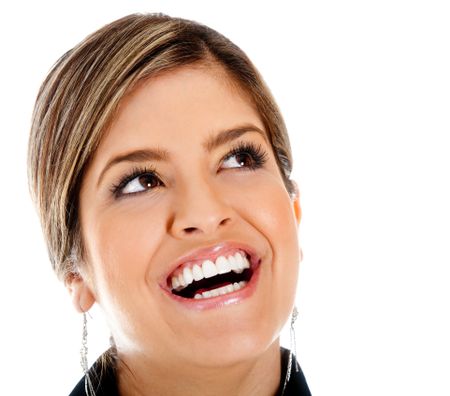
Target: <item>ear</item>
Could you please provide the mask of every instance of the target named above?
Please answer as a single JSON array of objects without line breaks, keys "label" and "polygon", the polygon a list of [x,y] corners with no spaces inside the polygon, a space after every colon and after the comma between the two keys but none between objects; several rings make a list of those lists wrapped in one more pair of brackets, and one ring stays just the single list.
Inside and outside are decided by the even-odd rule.
[{"label": "ear", "polygon": [[78,273],[72,273],[65,279],[65,285],[69,292],[71,296],[73,305],[77,311],[81,313],[86,312],[91,308],[95,301],[95,297],[85,279],[83,279],[82,275]]},{"label": "ear", "polygon": [[295,215],[297,222],[297,226],[299,225],[301,220],[302,214],[301,206],[300,205],[300,201],[299,197],[296,197],[293,203]]},{"label": "ear", "polygon": [[298,185],[294,180],[291,180],[292,183],[295,189],[293,194],[291,194],[291,198],[293,206],[294,212],[297,222],[297,226],[299,225],[301,220],[302,214],[302,212],[300,204],[300,194],[299,190]]}]

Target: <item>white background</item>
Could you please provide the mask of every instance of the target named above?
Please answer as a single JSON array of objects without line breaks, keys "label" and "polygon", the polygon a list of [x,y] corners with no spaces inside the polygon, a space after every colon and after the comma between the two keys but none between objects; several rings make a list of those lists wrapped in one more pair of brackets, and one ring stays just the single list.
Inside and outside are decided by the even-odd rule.
[{"label": "white background", "polygon": [[[314,396],[327,395],[363,396],[378,395],[450,395],[450,242],[450,14],[448,1],[424,0],[333,1],[324,0],[288,2],[212,1],[83,1],[71,2],[55,1],[3,2],[0,10],[1,192],[0,196],[1,270],[0,286],[1,324],[0,369],[3,395],[67,395],[80,376],[79,355],[82,319],[75,312],[63,287],[52,274],[37,219],[28,196],[26,174],[26,147],[32,107],[39,85],[56,59],[88,34],[108,22],[132,12],[159,11],[204,22],[232,39],[248,53],[264,76],[277,99],[289,127],[295,159],[295,174],[301,189],[304,214],[300,237],[304,252],[298,296],[300,315],[297,328],[297,346],[299,358]],[[107,343],[99,313],[95,310],[90,325],[91,362]]]}]

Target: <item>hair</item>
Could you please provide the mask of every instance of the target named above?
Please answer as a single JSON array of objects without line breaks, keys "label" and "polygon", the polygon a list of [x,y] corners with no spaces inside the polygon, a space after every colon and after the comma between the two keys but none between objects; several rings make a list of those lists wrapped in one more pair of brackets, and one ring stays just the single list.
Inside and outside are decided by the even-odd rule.
[{"label": "hair", "polygon": [[36,204],[53,269],[61,280],[66,280],[69,275],[78,273],[77,262],[84,256],[78,210],[80,190],[83,176],[104,134],[114,117],[122,98],[141,82],[149,78],[180,67],[197,63],[213,63],[219,65],[236,85],[246,94],[258,111],[265,128],[287,191],[295,195],[295,186],[291,180],[292,158],[287,131],[281,114],[269,90],[256,68],[242,50],[222,35],[210,28],[196,22],[159,14],[132,14],[110,23],[92,34],[62,56],[52,68],[40,88],[33,113],[28,156],[28,175],[31,194]]}]

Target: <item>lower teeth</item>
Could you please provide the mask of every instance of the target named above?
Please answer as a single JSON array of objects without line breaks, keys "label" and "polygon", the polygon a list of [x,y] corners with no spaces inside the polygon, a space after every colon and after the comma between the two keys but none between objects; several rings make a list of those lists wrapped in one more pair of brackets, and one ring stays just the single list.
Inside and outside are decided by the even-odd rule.
[{"label": "lower teeth", "polygon": [[198,299],[216,297],[220,295],[223,295],[231,293],[235,291],[237,291],[246,286],[247,282],[245,281],[241,281],[239,282],[235,282],[235,283],[224,286],[214,289],[200,293],[195,294],[194,299]]}]

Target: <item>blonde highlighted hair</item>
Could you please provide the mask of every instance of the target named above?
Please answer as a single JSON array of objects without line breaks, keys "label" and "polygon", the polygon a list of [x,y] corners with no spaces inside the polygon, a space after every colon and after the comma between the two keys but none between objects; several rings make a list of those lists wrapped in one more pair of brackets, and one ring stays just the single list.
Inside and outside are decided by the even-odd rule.
[{"label": "blonde highlighted hair", "polygon": [[159,14],[132,14],[111,23],[95,32],[61,57],[52,68],[39,91],[35,105],[29,142],[28,167],[30,189],[38,210],[52,265],[59,278],[65,280],[71,273],[77,273],[77,261],[84,256],[78,212],[79,193],[83,175],[101,140],[116,112],[121,99],[141,81],[167,71],[186,65],[202,62],[220,65],[230,78],[250,99],[259,113],[264,124],[288,192],[294,194],[294,186],[290,179],[292,164],[291,152],[286,128],[279,110],[270,92],[257,70],[242,50],[216,31],[196,22]]}]

